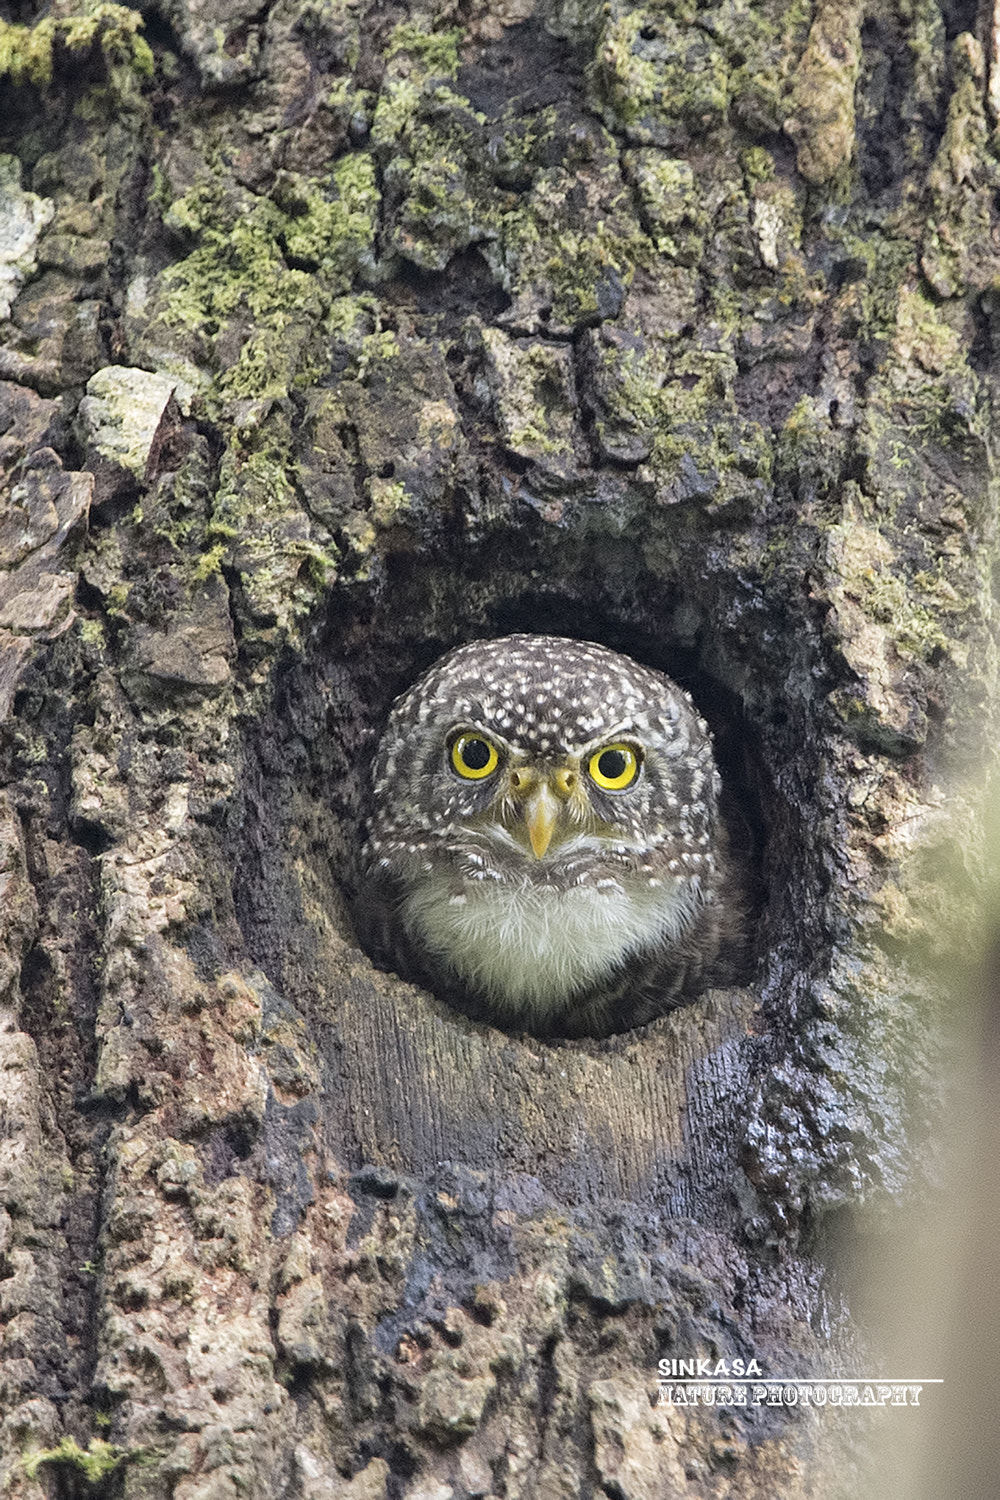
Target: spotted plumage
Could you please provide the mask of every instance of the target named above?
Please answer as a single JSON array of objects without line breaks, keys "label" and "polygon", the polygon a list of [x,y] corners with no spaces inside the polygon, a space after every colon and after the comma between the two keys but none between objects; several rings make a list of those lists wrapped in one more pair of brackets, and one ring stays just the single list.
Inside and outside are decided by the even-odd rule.
[{"label": "spotted plumage", "polygon": [[718,783],[708,732],[685,693],[662,674],[597,644],[548,636],[516,635],[461,646],[442,658],[395,702],[375,760],[375,812],[369,832],[359,923],[373,957],[479,1017],[549,1035],[599,1034],[626,1029],[682,1002],[710,976],[719,945],[723,860],[717,807]]}]

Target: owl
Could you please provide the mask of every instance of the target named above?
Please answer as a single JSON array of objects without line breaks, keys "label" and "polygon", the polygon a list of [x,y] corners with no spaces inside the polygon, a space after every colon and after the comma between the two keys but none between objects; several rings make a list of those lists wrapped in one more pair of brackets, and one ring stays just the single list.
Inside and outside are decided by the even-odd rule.
[{"label": "owl", "polygon": [[595,643],[543,635],[519,634],[462,645],[446,654],[394,703],[374,762],[374,810],[365,851],[366,871],[359,904],[359,932],[377,963],[423,985],[477,1019],[544,1036],[602,1035],[634,1027],[683,1002],[711,979],[723,929],[725,861],[718,811],[719,782],[708,731],[685,692],[664,675]]}]

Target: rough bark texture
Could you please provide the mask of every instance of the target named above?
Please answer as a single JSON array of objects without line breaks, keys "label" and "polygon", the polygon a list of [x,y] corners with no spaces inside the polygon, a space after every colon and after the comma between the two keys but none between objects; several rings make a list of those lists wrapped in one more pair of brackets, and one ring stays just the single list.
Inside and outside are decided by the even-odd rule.
[{"label": "rough bark texture", "polygon": [[[92,1495],[149,1500],[420,1500],[858,1496],[862,1430],[839,1415],[657,1407],[657,1358],[756,1356],[769,1374],[834,1373],[849,1322],[824,1262],[829,1226],[915,1191],[932,1167],[941,1100],[941,1009],[976,938],[982,760],[997,723],[991,576],[996,561],[1000,63],[993,19],[971,5],[589,0],[166,0],[155,10],[59,0],[41,15],[16,6],[0,26],[0,455],[6,476],[0,542],[0,1494],[21,1500]],[[716,734],[733,838],[748,873],[749,983],[705,997],[637,1034],[557,1045],[481,1028],[368,963],[348,918],[373,743],[391,698],[448,645],[512,628],[595,637],[669,671],[690,689]]]}]

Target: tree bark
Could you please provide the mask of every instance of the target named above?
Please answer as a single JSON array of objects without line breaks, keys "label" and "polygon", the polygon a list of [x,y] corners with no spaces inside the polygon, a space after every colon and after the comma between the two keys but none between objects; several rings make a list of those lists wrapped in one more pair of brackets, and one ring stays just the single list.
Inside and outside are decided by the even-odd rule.
[{"label": "tree bark", "polygon": [[[987,867],[981,796],[998,724],[994,620],[1000,56],[984,8],[673,4],[585,0],[167,0],[155,11],[59,0],[0,22],[0,462],[0,1496],[161,1500],[398,1500],[858,1496],[878,1424],[910,1413],[658,1404],[658,1360],[753,1360],[774,1379],[874,1372],[879,1360],[831,1267],[832,1245],[933,1181],[946,1094],[949,1009],[965,1000]],[[366,959],[350,926],[373,748],[391,699],[449,645],[517,628],[596,638],[669,672],[689,689],[714,732],[747,908],[747,981],[622,1036],[554,1044],[474,1024]]]}]

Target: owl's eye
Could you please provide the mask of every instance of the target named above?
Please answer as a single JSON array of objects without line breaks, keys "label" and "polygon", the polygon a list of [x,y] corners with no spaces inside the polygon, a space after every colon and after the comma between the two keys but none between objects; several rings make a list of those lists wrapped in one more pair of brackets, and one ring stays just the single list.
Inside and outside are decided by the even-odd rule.
[{"label": "owl's eye", "polygon": [[499,760],[498,750],[491,742],[481,735],[470,733],[459,735],[452,744],[450,754],[452,767],[463,779],[482,780],[489,776],[496,770]]},{"label": "owl's eye", "polygon": [[597,786],[605,790],[618,791],[625,789],[634,781],[639,769],[639,757],[632,747],[623,743],[615,743],[595,752],[588,763],[588,773]]}]

